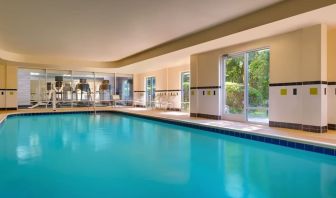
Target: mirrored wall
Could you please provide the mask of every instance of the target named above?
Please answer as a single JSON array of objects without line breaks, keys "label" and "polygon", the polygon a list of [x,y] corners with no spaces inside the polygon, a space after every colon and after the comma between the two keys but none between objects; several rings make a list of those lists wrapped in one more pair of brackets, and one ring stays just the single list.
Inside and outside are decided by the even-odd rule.
[{"label": "mirrored wall", "polygon": [[57,108],[75,107],[106,106],[113,106],[118,105],[127,106],[132,105],[133,95],[133,75],[124,74],[106,73],[83,72],[64,70],[50,70],[32,69],[18,68],[18,104],[19,108],[52,108],[53,100]]}]

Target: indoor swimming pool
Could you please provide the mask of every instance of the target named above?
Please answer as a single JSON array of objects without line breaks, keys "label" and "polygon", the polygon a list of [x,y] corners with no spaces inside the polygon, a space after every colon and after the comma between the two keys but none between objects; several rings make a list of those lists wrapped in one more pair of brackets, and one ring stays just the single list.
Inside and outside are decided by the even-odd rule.
[{"label": "indoor swimming pool", "polygon": [[0,125],[0,197],[208,197],[254,197],[258,198],[281,197],[328,197],[336,197],[336,157],[332,156],[219,134],[206,131],[118,113],[98,113],[97,115],[86,113],[68,114],[26,115],[9,117]]}]

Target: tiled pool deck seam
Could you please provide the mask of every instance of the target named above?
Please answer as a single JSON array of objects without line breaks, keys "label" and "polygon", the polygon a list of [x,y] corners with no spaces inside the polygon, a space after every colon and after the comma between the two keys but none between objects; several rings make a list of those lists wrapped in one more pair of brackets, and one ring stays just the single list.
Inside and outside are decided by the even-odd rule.
[{"label": "tiled pool deck seam", "polygon": [[[102,113],[118,113],[152,120],[159,121],[171,124],[193,128],[203,130],[210,132],[252,140],[253,141],[257,141],[287,147],[328,155],[332,156],[336,156],[336,146],[331,144],[316,142],[289,137],[279,136],[270,134],[270,135],[250,131],[246,132],[241,130],[221,127],[211,126],[186,120],[178,120],[169,118],[150,115],[146,115],[138,113],[131,112],[127,112],[114,109],[108,110],[98,110],[95,112]],[[90,114],[95,113],[91,110],[82,110],[78,111],[68,111],[46,112],[22,112],[8,113],[0,122],[1,126],[8,117],[21,116],[37,115],[64,114],[73,114],[88,113]]]}]

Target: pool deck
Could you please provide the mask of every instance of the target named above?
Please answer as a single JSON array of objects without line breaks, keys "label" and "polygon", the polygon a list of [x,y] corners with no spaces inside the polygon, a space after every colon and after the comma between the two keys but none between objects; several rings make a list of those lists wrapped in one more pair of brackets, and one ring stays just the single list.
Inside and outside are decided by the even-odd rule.
[{"label": "pool deck", "polygon": [[[123,107],[96,107],[96,111],[116,111],[158,118],[181,122],[190,123],[205,126],[218,128],[225,129],[247,133],[260,135],[268,137],[274,137],[287,140],[292,140],[297,142],[308,143],[312,144],[331,148],[336,149],[336,131],[330,130],[326,133],[314,133],[297,130],[278,128],[270,127],[266,125],[252,123],[238,122],[223,120],[214,120],[203,118],[198,118],[190,117],[189,114],[190,113],[173,111],[153,110],[143,108]],[[10,114],[53,112],[51,109],[18,109],[20,110],[0,111],[0,123]],[[56,112],[66,112],[93,111],[92,107],[88,108],[84,107],[82,108],[58,108]]]}]

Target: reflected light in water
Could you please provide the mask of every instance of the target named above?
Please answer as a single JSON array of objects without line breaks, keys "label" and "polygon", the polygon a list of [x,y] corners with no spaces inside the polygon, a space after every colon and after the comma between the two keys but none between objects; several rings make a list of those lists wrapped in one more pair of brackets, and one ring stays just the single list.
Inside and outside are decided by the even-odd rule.
[{"label": "reflected light in water", "polygon": [[231,174],[227,175],[227,181],[225,185],[225,188],[228,195],[231,195],[228,197],[233,197],[238,198],[243,197],[243,193],[244,191],[242,179],[240,175],[236,174]]},{"label": "reflected light in water", "polygon": [[40,145],[39,136],[36,134],[32,134],[29,138],[29,145],[21,145],[17,146],[16,151],[17,158],[20,164],[21,163],[26,163],[27,161],[38,157],[41,156],[42,152]]}]

